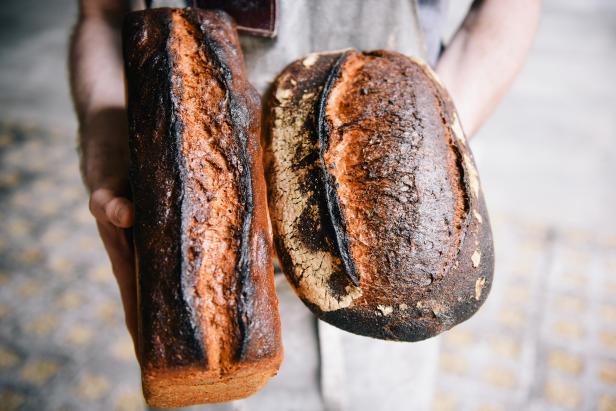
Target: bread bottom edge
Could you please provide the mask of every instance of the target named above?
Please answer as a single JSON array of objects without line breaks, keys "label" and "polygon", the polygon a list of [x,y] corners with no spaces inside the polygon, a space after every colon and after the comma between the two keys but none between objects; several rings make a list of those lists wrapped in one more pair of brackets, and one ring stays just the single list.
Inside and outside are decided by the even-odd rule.
[{"label": "bread bottom edge", "polygon": [[255,393],[267,383],[278,371],[281,359],[275,358],[264,363],[252,363],[230,372],[226,375],[220,376],[217,371],[200,370],[193,367],[166,372],[157,372],[152,375],[142,372],[142,387],[145,400],[148,405],[157,408],[170,408],[183,407],[201,404],[219,403],[246,398]]}]

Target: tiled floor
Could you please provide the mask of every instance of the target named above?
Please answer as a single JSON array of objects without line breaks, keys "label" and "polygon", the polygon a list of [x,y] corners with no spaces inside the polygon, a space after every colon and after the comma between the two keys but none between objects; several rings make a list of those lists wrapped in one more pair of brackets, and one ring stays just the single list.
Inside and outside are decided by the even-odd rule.
[{"label": "tiled floor", "polygon": [[[616,4],[610,0],[546,0],[544,17],[532,56],[512,91],[473,144],[493,222],[497,259],[496,278],[491,296],[479,314],[443,337],[434,410],[616,410],[616,218],[616,80]],[[26,0],[6,2],[0,10],[0,195],[0,410],[142,410],[138,371],[123,323],[118,294],[86,204],[86,196],[80,184],[74,147],[75,126],[66,89],[65,58],[66,39],[75,10],[73,0],[46,2]]]},{"label": "tiled floor", "polygon": [[561,230],[533,224],[506,216],[496,215],[494,223],[497,250],[498,278],[486,305],[478,315],[445,335],[440,360],[439,392],[435,404],[436,410],[510,410],[523,409],[550,410],[554,409],[613,410],[616,405],[616,243],[616,237],[597,237],[585,230]]},{"label": "tiled floor", "polygon": [[123,326],[123,317],[114,281],[87,208],[86,198],[77,173],[77,160],[65,134],[56,134],[34,128],[1,124],[0,129],[0,222],[0,319],[0,410],[113,409],[136,410],[141,408],[139,372],[134,360],[132,344]]}]

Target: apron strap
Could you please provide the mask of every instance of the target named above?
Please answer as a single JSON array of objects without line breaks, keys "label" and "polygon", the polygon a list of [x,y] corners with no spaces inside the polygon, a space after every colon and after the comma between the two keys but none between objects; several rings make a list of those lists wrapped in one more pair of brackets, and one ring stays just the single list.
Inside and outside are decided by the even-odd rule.
[{"label": "apron strap", "polygon": [[208,9],[218,9],[223,10],[233,17],[236,21],[238,30],[247,34],[260,37],[275,37],[277,29],[278,0],[192,0],[196,7]]},{"label": "apron strap", "polygon": [[261,37],[275,37],[277,29],[278,0],[184,0],[180,1],[158,0],[145,0],[146,8],[166,6],[181,6],[208,9],[216,9],[223,10],[234,18],[237,25],[238,31],[249,35]]}]

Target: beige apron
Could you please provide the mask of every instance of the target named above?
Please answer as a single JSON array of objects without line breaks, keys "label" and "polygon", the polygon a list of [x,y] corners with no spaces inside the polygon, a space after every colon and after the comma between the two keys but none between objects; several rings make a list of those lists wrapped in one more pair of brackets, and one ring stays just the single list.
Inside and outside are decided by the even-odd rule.
[{"label": "beige apron", "polygon": [[424,56],[418,21],[417,6],[414,0],[280,0],[278,27],[278,36],[274,39],[270,39],[242,36],[242,46],[250,81],[263,94],[279,72],[288,64],[304,55],[314,52],[343,49],[351,47],[363,50],[386,49],[395,50],[409,55]]}]

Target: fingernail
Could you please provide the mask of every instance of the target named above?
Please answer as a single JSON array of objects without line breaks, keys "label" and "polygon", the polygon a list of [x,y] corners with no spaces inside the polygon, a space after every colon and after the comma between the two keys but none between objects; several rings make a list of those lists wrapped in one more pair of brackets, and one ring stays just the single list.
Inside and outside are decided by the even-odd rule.
[{"label": "fingernail", "polygon": [[126,213],[125,206],[123,205],[118,205],[116,208],[114,217],[115,219],[114,224],[118,226],[123,227]]},{"label": "fingernail", "polygon": [[132,224],[132,206],[126,203],[122,203],[118,208],[117,213],[117,225],[118,225],[124,228],[129,228]]}]

